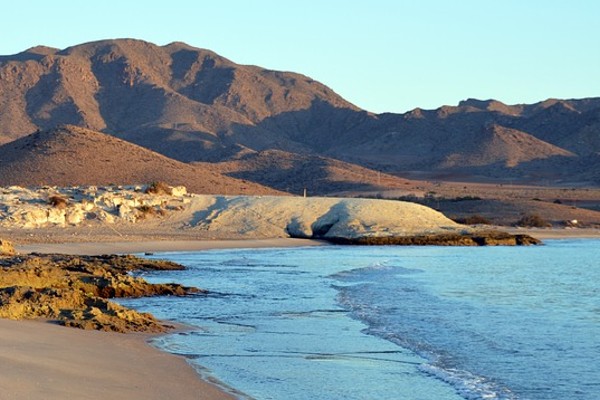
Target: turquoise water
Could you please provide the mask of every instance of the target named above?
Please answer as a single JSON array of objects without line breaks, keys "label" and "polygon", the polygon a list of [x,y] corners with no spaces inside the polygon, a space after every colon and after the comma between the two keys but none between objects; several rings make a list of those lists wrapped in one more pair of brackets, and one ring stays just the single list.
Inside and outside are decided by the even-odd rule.
[{"label": "turquoise water", "polygon": [[156,345],[168,351],[186,355],[202,374],[213,377],[245,394],[239,397],[265,399],[600,399],[600,259],[600,240],[554,240],[541,247],[329,247],[281,249],[221,250],[192,253],[170,253],[159,255],[187,265],[187,271],[152,273],[146,277],[153,281],[175,281],[208,289],[210,296],[129,300],[123,302],[166,319],[173,319],[199,327],[196,331],[158,338]]}]

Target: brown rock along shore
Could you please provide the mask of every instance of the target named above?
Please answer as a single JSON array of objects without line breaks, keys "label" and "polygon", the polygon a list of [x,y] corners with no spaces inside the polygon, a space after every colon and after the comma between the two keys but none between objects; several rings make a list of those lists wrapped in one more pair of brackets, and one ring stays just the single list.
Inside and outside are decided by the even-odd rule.
[{"label": "brown rock along shore", "polygon": [[132,276],[129,272],[136,271],[184,269],[181,265],[166,261],[156,261],[144,259],[129,255],[116,255],[88,256],[32,253],[27,255],[0,256],[0,317],[12,319],[46,319],[62,325],[86,329],[120,332],[137,332],[158,333],[166,331],[174,327],[157,320],[152,315],[131,310],[110,301],[111,298],[152,296],[157,295],[175,295],[179,296],[202,292],[201,290],[172,283],[166,284],[150,284],[140,277]]},{"label": "brown rock along shore", "polygon": [[514,234],[498,231],[480,231],[460,234],[456,233],[425,235],[409,236],[364,237],[353,238],[337,237],[327,238],[327,241],[335,244],[354,245],[422,245],[451,246],[516,246],[539,245],[543,243],[539,240],[526,234]]}]

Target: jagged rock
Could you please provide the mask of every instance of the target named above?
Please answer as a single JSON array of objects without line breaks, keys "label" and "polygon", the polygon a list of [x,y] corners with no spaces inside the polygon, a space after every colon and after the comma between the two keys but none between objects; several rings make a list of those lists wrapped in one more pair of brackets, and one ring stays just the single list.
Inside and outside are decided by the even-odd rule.
[{"label": "jagged rock", "polygon": [[59,208],[49,208],[47,211],[47,222],[50,224],[64,226],[66,221],[66,214],[65,209]]},{"label": "jagged rock", "polygon": [[65,217],[65,221],[67,224],[76,226],[80,224],[85,220],[86,216],[86,214],[84,210],[80,208],[72,208],[68,210],[67,211]]},{"label": "jagged rock", "polygon": [[119,297],[136,297],[158,295],[183,295],[200,292],[200,290],[175,284],[150,284],[140,277],[133,276],[127,273],[136,270],[156,270],[183,269],[181,265],[170,262],[146,260],[132,256],[79,256],[31,254],[17,257],[5,257],[0,260],[0,317],[15,319],[45,318],[58,321],[66,326],[120,332],[162,332],[171,327],[155,319],[152,315],[127,309],[107,299]]},{"label": "jagged rock", "polygon": [[[172,194],[147,194],[140,191],[139,187],[98,187],[73,187],[61,188],[53,187],[33,188],[29,189],[18,187],[0,188],[0,226],[14,228],[36,229],[38,228],[76,226],[95,220],[104,224],[112,224],[120,222],[133,223],[137,222],[139,218],[138,208],[144,206],[161,208],[161,210],[174,210],[190,202],[185,186],[178,186],[170,189]],[[163,213],[157,213],[153,217],[161,217]]]}]

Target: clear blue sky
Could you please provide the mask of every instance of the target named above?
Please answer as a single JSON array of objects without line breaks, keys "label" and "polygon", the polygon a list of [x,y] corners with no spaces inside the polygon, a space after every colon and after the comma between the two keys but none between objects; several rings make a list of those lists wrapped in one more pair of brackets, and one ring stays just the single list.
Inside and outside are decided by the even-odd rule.
[{"label": "clear blue sky", "polygon": [[470,97],[484,99],[494,98],[509,104],[536,102],[550,97],[573,98],[600,96],[600,0],[360,0],[306,0],[302,1],[270,0],[163,0],[159,1],[109,0],[96,1],[30,0],[4,4],[0,25],[0,55],[13,54],[38,44],[61,48],[98,39],[128,37],[146,40],[161,45],[177,41],[212,50],[238,63],[259,65],[267,68],[300,72],[322,82],[356,105],[374,112],[402,112],[418,107],[429,109],[453,104]]}]

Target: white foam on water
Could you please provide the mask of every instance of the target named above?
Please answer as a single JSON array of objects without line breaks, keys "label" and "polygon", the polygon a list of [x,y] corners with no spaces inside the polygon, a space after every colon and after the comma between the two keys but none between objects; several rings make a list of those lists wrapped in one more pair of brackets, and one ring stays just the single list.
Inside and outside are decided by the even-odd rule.
[{"label": "white foam on water", "polygon": [[459,395],[467,400],[487,400],[491,399],[498,400],[516,400],[519,398],[507,388],[499,388],[497,384],[485,378],[477,376],[468,372],[455,369],[444,369],[431,364],[422,364],[419,368],[422,372],[453,386]]}]

